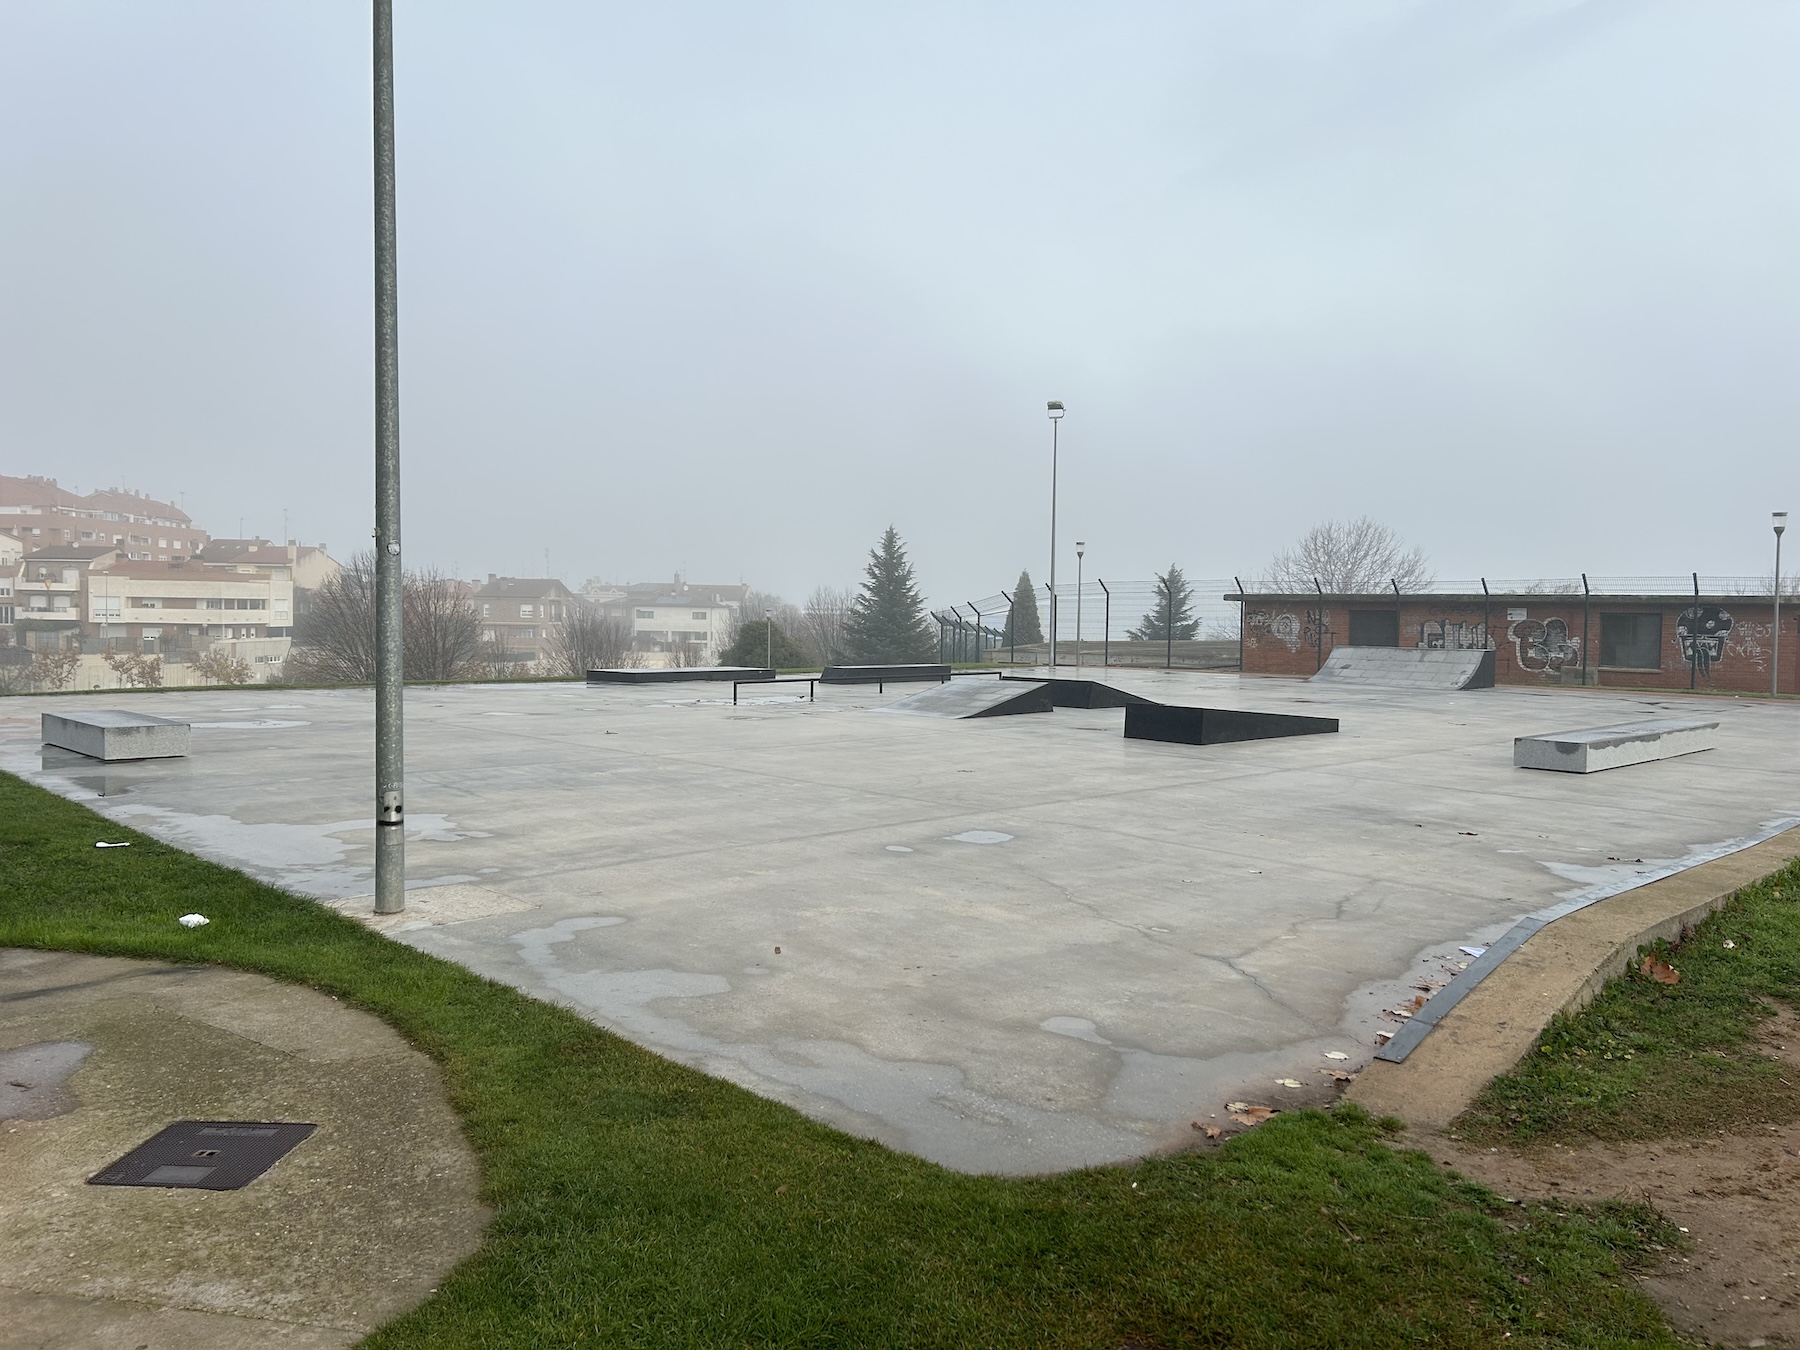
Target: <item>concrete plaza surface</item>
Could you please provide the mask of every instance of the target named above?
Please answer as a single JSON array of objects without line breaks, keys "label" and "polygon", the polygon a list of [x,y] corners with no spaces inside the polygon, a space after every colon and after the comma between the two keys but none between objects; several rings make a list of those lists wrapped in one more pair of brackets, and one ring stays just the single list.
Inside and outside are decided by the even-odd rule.
[{"label": "concrete plaza surface", "polygon": [[[409,911],[384,927],[396,938],[570,1007],[659,1052],[787,1102],[817,1118],[957,1168],[1024,1173],[1122,1159],[1183,1142],[1232,1097],[1283,1105],[1323,1096],[1330,1049],[1366,1062],[1389,1007],[1425,972],[1565,894],[1634,876],[1800,815],[1799,708],[1733,700],[1518,688],[1433,694],[1135,670],[1114,680],[1161,701],[1339,717],[1340,734],[1200,747],[1123,740],[1121,710],[1071,710],[968,722],[870,715],[917,688],[819,688],[817,703],[758,686],[738,708],[716,687],[467,686],[408,691]],[[0,766],[88,803],[106,816],[289,888],[367,913],[371,872],[369,690],[110,695],[104,704],[194,720],[190,759],[106,766],[38,747],[38,715],[90,699],[0,699]],[[1513,768],[1514,736],[1697,712],[1720,719],[1716,751],[1587,777]]]}]

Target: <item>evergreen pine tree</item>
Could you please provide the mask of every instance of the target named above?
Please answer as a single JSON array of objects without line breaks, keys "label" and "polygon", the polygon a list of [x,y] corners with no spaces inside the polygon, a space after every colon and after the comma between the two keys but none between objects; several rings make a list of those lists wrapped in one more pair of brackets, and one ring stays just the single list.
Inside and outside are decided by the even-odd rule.
[{"label": "evergreen pine tree", "polygon": [[1044,640],[1036,597],[1028,572],[1022,570],[1013,594],[1013,602],[1000,645],[1010,649],[1015,643],[1014,629],[1017,629],[1016,643],[1021,644],[1040,643]]},{"label": "evergreen pine tree", "polygon": [[1191,613],[1192,592],[1180,568],[1172,564],[1168,572],[1157,577],[1155,603],[1136,628],[1129,630],[1128,635],[1132,640],[1165,642],[1171,639],[1181,641],[1193,639],[1199,631],[1199,621]]},{"label": "evergreen pine tree", "polygon": [[844,627],[845,645],[851,661],[862,664],[919,663],[936,659],[937,638],[928,626],[912,570],[897,532],[891,525],[871,554],[861,591],[853,602]]}]

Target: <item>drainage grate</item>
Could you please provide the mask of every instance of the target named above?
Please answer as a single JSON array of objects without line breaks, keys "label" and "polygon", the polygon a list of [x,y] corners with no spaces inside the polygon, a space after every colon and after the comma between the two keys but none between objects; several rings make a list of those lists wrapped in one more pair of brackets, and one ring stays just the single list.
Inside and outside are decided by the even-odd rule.
[{"label": "drainage grate", "polygon": [[239,1189],[255,1179],[316,1129],[316,1124],[272,1122],[178,1121],[89,1179],[91,1185],[172,1187],[223,1190]]}]

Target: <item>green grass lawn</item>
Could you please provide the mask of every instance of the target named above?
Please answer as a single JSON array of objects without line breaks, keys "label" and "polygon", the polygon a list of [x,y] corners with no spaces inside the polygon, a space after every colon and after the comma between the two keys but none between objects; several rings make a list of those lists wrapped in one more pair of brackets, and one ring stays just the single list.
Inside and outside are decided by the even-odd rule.
[{"label": "green grass lawn", "polygon": [[[483,1249],[443,1282],[439,1294],[368,1339],[372,1347],[757,1346],[1123,1347],[1675,1346],[1656,1310],[1623,1275],[1626,1265],[1669,1232],[1646,1210],[1512,1206],[1440,1172],[1423,1154],[1389,1147],[1384,1126],[1352,1108],[1286,1114],[1219,1149],[1046,1178],[1004,1179],[957,1174],[813,1123],[794,1111],[654,1056],[568,1013],[382,937],[322,907],[105,822],[85,809],[0,773],[0,943],[228,965],[327,990],[382,1017],[438,1061],[481,1164],[495,1218]],[[198,908],[213,921],[195,932],[178,927],[175,916]],[[134,848],[97,851],[95,839],[125,837]]]},{"label": "green grass lawn", "polygon": [[1648,978],[1637,967],[1609,984],[1580,1015],[1556,1018],[1516,1070],[1496,1080],[1458,1123],[1458,1132],[1479,1143],[1646,1139],[1732,1131],[1800,1118],[1800,1077],[1761,1049],[1758,1034],[1776,1002],[1800,1007],[1800,862],[1739,891],[1725,908],[1699,925],[1684,943],[1652,949],[1680,973],[1680,983],[1671,986]]}]

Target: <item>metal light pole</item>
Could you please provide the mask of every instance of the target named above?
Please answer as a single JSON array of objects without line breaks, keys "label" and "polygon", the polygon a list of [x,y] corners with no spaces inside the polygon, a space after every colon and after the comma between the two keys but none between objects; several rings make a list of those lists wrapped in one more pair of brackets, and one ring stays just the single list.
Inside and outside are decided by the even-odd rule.
[{"label": "metal light pole", "polygon": [[1064,404],[1059,401],[1048,401],[1047,412],[1053,428],[1052,481],[1049,578],[1050,600],[1050,619],[1048,650],[1050,667],[1053,674],[1056,663],[1057,614],[1056,577],[1056,537],[1058,434],[1060,421],[1064,414]]},{"label": "metal light pole", "polygon": [[1076,635],[1077,645],[1075,666],[1079,672],[1082,664],[1082,590],[1083,562],[1085,546],[1084,541],[1077,541],[1076,546],[1078,562],[1077,609],[1077,630]]},{"label": "metal light pole", "polygon": [[765,608],[766,666],[773,674],[772,651],[772,610]]},{"label": "metal light pole", "polygon": [[399,468],[397,300],[392,0],[373,0],[375,339],[376,746],[375,913],[394,914],[404,909],[403,589]]},{"label": "metal light pole", "polygon": [[1772,698],[1779,695],[1779,654],[1781,633],[1780,624],[1781,577],[1781,541],[1786,527],[1787,511],[1772,512],[1772,525],[1775,538],[1773,639],[1771,690]]}]

